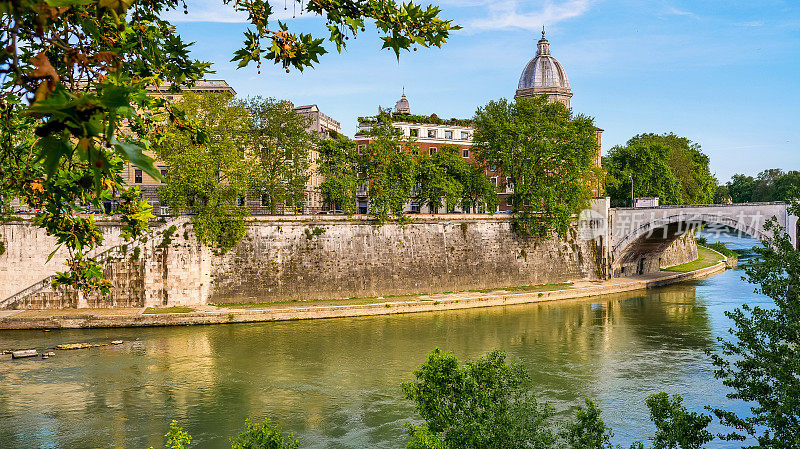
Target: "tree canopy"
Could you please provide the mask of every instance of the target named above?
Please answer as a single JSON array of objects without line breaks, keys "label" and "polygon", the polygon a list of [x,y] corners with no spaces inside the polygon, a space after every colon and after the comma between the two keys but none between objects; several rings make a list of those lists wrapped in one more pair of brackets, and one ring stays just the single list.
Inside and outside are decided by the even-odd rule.
[{"label": "tree canopy", "polygon": [[800,171],[791,171],[785,172],[779,169],[769,169],[761,172],[755,177],[735,173],[725,185],[733,203],[760,202],[783,201],[789,201],[800,196]]},{"label": "tree canopy", "polygon": [[497,166],[513,186],[511,201],[515,216],[515,227],[521,234],[548,237],[554,232],[565,235],[570,226],[571,216],[587,206],[592,195],[591,186],[594,175],[594,162],[597,152],[596,129],[591,118],[581,115],[573,116],[570,110],[560,103],[549,103],[545,95],[532,98],[520,98],[515,101],[504,100],[493,101],[477,110],[475,117],[475,128],[473,143],[479,160],[489,165]]},{"label": "tree canopy", "polygon": [[717,182],[709,168],[710,158],[702,152],[699,144],[693,142],[687,138],[678,136],[672,133],[664,134],[645,133],[637,135],[628,140],[625,146],[617,146],[611,149],[608,156],[602,160],[608,173],[607,192],[616,206],[630,205],[631,189],[631,176],[633,176],[634,195],[638,197],[660,197],[660,204],[709,204],[714,202]]},{"label": "tree canopy", "polygon": [[184,93],[176,105],[183,109],[189,118],[194,120],[208,132],[208,143],[197,143],[190,132],[174,128],[167,132],[167,139],[153,147],[158,158],[168,166],[168,173],[159,191],[161,202],[168,207],[171,214],[192,214],[193,229],[199,241],[225,252],[237,243],[244,234],[244,218],[249,215],[249,210],[238,202],[249,192],[253,169],[245,155],[245,147],[241,146],[249,127],[248,112],[241,102],[226,93]]},{"label": "tree canopy", "polygon": [[291,211],[301,210],[305,200],[305,188],[310,175],[310,151],[317,146],[317,136],[306,131],[311,119],[297,113],[290,102],[256,97],[244,102],[244,106],[249,113],[250,120],[243,143],[248,152],[248,158],[253,163],[252,184],[253,191],[261,197],[262,205],[268,208],[272,213],[276,213],[279,207]]},{"label": "tree canopy", "polygon": [[631,206],[631,183],[633,183],[633,194],[638,197],[660,197],[660,204],[679,204],[681,200],[681,182],[674,174],[668,162],[670,149],[658,143],[645,142],[624,146],[617,146],[612,148],[602,162],[608,174],[606,191],[612,200],[612,204],[616,206]]}]

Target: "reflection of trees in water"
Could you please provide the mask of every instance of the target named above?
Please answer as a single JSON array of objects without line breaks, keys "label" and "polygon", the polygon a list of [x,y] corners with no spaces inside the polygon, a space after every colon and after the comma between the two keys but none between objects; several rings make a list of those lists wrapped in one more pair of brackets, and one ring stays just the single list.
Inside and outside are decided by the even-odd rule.
[{"label": "reflection of trees in water", "polygon": [[[677,376],[683,366],[659,358],[674,351],[701,352],[712,343],[706,307],[694,301],[694,286],[685,285],[656,290],[606,297],[495,308],[364,318],[200,327],[135,330],[142,342],[115,353],[96,352],[97,358],[65,367],[63,358],[54,358],[55,376],[64,376],[64,383],[54,382],[50,393],[36,393],[37,402],[56,405],[49,410],[40,407],[30,414],[50,415],[67,434],[83,435],[60,441],[59,446],[105,446],[122,443],[131,447],[159,446],[169,419],[179,418],[201,446],[224,446],[227,438],[242,428],[244,419],[272,417],[286,429],[298,433],[307,448],[310,442],[346,443],[350,446],[399,447],[406,438],[403,423],[413,416],[413,407],[403,399],[399,386],[436,346],[454,352],[461,358],[475,358],[495,348],[506,350],[530,370],[542,397],[564,404],[635,379]],[[15,442],[15,432],[31,432],[28,427],[0,431],[0,441]],[[9,406],[0,395],[0,415],[9,416],[19,413],[19,406]],[[77,426],[86,429],[86,433],[72,432]],[[80,397],[66,394],[73,387]],[[63,371],[72,372],[73,385]]]}]

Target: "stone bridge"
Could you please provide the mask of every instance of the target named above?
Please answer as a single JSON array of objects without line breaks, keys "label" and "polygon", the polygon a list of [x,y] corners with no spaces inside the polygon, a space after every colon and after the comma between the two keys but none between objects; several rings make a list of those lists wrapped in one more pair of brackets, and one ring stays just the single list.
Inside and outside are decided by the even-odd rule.
[{"label": "stone bridge", "polygon": [[762,240],[769,236],[763,225],[774,216],[779,224],[786,229],[793,243],[797,246],[798,218],[789,214],[787,204],[782,202],[708,205],[666,206],[644,208],[608,208],[608,199],[595,200],[593,207],[596,217],[603,215],[608,223],[601,241],[606,260],[607,276],[617,277],[660,270],[660,258],[666,248],[689,231],[705,224],[706,231],[734,233],[734,235],[751,237]]}]

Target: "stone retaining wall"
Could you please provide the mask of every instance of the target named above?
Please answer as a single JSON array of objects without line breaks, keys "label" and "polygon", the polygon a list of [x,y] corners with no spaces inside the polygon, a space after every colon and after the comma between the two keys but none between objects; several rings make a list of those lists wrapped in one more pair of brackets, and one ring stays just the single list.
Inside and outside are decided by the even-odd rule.
[{"label": "stone retaining wall", "polygon": [[[186,219],[181,219],[172,229],[167,225],[149,237],[133,243],[120,244],[107,253],[104,273],[116,286],[110,295],[81,298],[77,293],[52,289],[45,278],[61,268],[62,256],[58,253],[48,265],[43,262],[54,246],[54,240],[29,223],[16,223],[2,227],[3,237],[13,249],[0,257],[0,285],[5,289],[0,301],[38,282],[39,286],[14,301],[13,308],[138,307],[196,304],[339,298],[417,294],[592,280],[600,278],[597,260],[602,251],[594,241],[579,240],[573,230],[566,239],[539,240],[520,237],[512,231],[510,218],[505,216],[451,215],[447,216],[416,216],[411,223],[377,226],[367,219],[319,216],[267,217],[250,220],[245,238],[223,257],[198,244]],[[694,240],[674,249],[674,260],[692,260]],[[106,243],[118,241],[118,227],[108,226]]]}]

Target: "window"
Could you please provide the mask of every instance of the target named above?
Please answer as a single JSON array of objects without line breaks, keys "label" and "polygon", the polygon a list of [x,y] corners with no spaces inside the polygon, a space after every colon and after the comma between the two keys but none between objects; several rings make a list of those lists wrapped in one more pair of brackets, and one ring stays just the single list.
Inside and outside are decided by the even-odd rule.
[{"label": "window", "polygon": [[417,128],[411,128],[410,131],[410,136],[413,137],[418,137],[419,135],[419,129]]},{"label": "window", "polygon": [[491,171],[497,171],[497,165],[492,165],[491,167]]},{"label": "window", "polygon": [[449,130],[444,131],[445,139],[453,140],[453,131]]},{"label": "window", "polygon": [[402,136],[403,132],[402,128],[398,127],[393,128],[395,129],[396,133],[401,134]]},{"label": "window", "polygon": [[142,175],[142,170],[138,169],[135,169],[134,174],[134,183],[136,183],[138,184],[143,182]]},{"label": "window", "polygon": [[268,207],[270,204],[269,196],[265,194],[262,194],[261,197],[261,206],[264,207]]},{"label": "window", "polygon": [[469,133],[465,131],[462,131],[461,134],[461,140],[468,140],[469,138]]},{"label": "window", "polygon": [[240,206],[240,207],[245,205],[245,197],[241,195],[240,194],[237,198],[237,205]]},{"label": "window", "polygon": [[436,151],[436,147],[429,147],[429,155],[433,156]]},{"label": "window", "polygon": [[[162,177],[162,178],[166,178],[168,171],[166,168],[162,168],[161,170],[160,168],[160,173]],[[165,182],[163,179],[162,182]]]},{"label": "window", "polygon": [[363,144],[359,144],[357,150],[358,148],[358,152],[361,153],[366,147],[367,146]]},{"label": "window", "polygon": [[429,129],[427,134],[428,136],[428,138],[436,138],[437,136],[437,130],[433,129]]},{"label": "window", "polygon": [[467,149],[463,149],[462,152],[462,157],[467,158],[469,157],[469,150]]},{"label": "window", "polygon": [[496,187],[497,187],[497,183],[498,179],[497,177],[492,177],[491,180],[492,185]]}]

